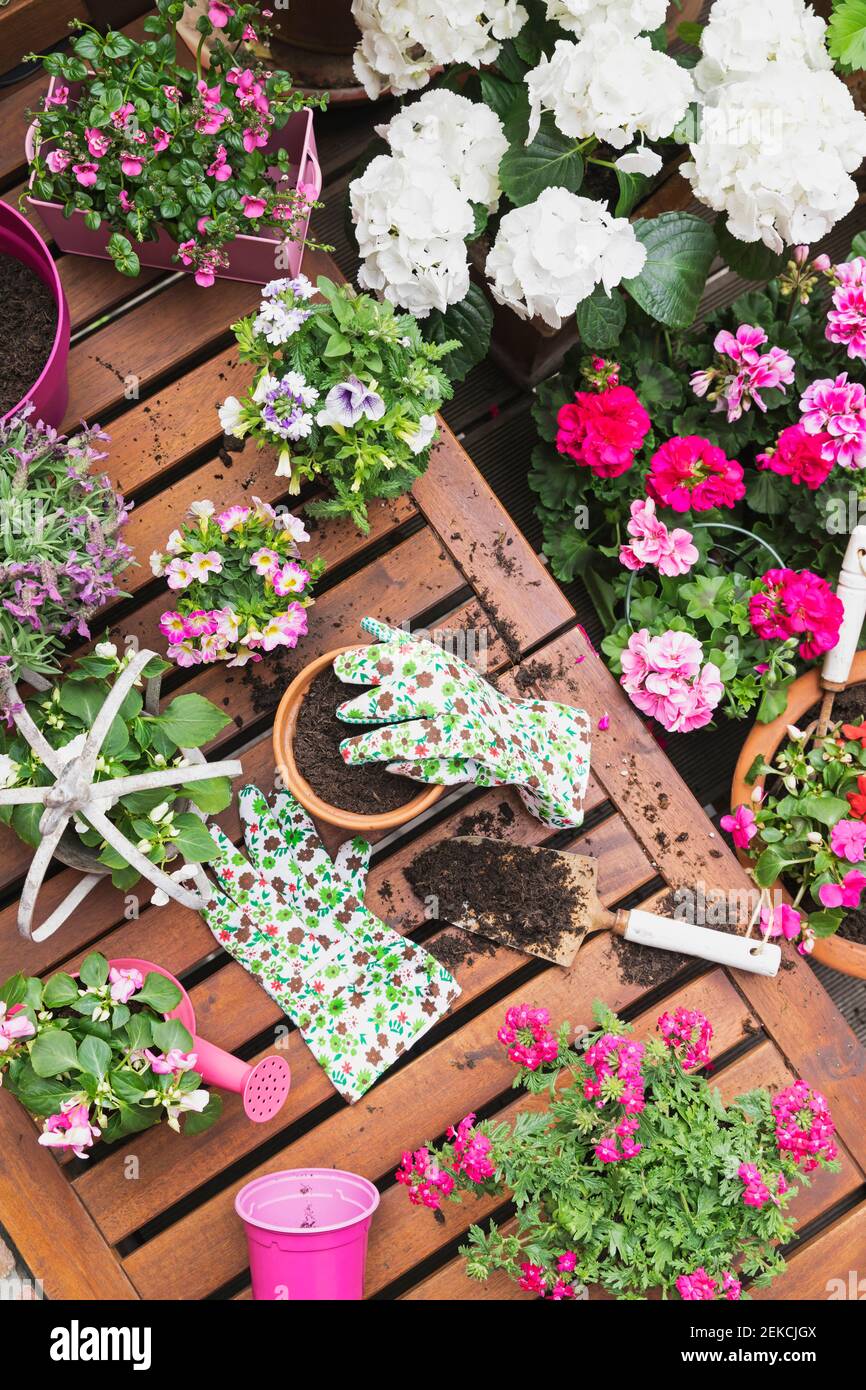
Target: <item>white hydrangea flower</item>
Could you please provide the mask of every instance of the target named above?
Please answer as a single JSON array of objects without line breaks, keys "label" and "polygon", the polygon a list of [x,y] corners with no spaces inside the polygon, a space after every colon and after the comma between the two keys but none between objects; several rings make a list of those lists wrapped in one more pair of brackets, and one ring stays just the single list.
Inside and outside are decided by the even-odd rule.
[{"label": "white hydrangea flower", "polygon": [[592,28],[601,23],[609,22],[615,25],[621,37],[631,37],[643,32],[655,30],[665,22],[668,5],[666,0],[546,0],[547,19],[556,22],[565,30],[582,37]]},{"label": "white hydrangea flower", "polygon": [[496,208],[500,194],[498,171],[500,162],[508,147],[502,122],[490,107],[446,89],[429,91],[417,101],[399,111],[388,124],[375,127],[377,133],[385,139],[393,152],[426,162],[429,156],[440,160],[448,171],[461,193],[472,202],[482,204],[491,212]]},{"label": "white hydrangea flower", "polygon": [[395,97],[427,85],[433,67],[463,62],[475,67],[495,62],[502,41],[519,34],[529,14],[517,0],[353,0],[352,13],[362,36],[354,56],[354,71],[374,101],[387,87]]},{"label": "white hydrangea flower", "polygon": [[552,328],[558,329],[600,282],[608,293],[623,280],[640,274],[647,255],[627,218],[614,218],[603,204],[557,187],[546,188],[535,202],[507,213],[502,219],[496,239],[487,259],[486,272],[494,297],[524,319],[538,315]]},{"label": "white hydrangea flower", "polygon": [[357,277],[361,287],[382,292],[388,301],[424,318],[433,308],[444,311],[448,305],[464,299],[470,285],[465,240],[475,226],[471,202],[458,190],[442,161],[432,156],[422,160],[409,156],[381,155],[372,160],[362,176],[350,184],[350,204],[363,263]]},{"label": "white hydrangea flower", "polygon": [[531,106],[527,144],[535,137],[543,110],[550,110],[560,132],[580,140],[595,136],[621,150],[639,134],[653,141],[668,136],[683,117],[694,94],[692,75],[664,53],[654,50],[648,37],[622,38],[611,25],[592,29],[581,42],[558,40],[552,55],[526,74]]},{"label": "white hydrangea flower", "polygon": [[691,182],[696,196],[709,207],[727,214],[730,233],[744,242],[763,241],[772,251],[781,252],[785,246],[818,242],[855,204],[858,192],[851,176],[866,154],[866,116],[857,110],[848,89],[833,72],[811,70],[801,63],[769,63],[758,77],[721,88],[713,104],[702,107],[699,139],[689,146],[693,161],[682,165],[681,171]]},{"label": "white hydrangea flower", "polygon": [[762,0],[758,5],[752,0],[715,0],[701,36],[702,55],[693,72],[698,90],[708,98],[721,86],[756,76],[770,63],[796,61],[815,71],[831,70],[832,61],[825,47],[826,24],[804,0]]}]

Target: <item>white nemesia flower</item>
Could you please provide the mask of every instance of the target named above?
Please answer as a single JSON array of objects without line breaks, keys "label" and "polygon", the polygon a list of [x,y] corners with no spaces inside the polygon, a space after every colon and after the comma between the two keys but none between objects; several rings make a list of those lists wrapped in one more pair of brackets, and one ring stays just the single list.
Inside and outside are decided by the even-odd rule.
[{"label": "white nemesia flower", "polygon": [[499,231],[486,263],[486,272],[494,297],[524,318],[540,315],[549,326],[557,329],[600,282],[608,293],[622,280],[639,275],[646,258],[646,249],[639,243],[628,219],[613,217],[603,204],[555,186],[545,189],[534,203],[508,212],[502,219]]},{"label": "white nemesia flower", "polygon": [[238,431],[242,426],[242,408],[241,403],[237,397],[231,395],[218,407],[218,416],[221,427],[225,434],[238,437]]},{"label": "white nemesia flower", "polygon": [[763,241],[772,251],[781,252],[785,246],[818,242],[855,206],[858,191],[851,176],[866,155],[866,116],[857,110],[846,86],[833,72],[809,70],[804,64],[775,62],[766,66],[758,77],[721,88],[712,104],[702,107],[700,135],[689,147],[693,160],[680,166],[698,198],[711,208],[727,213],[728,227],[734,237],[746,242]]},{"label": "white nemesia flower", "polygon": [[664,23],[668,7],[667,0],[546,0],[547,19],[558,23],[565,30],[572,32],[581,38],[591,28],[606,22],[614,23],[621,37],[634,36],[642,32],[655,30]]},{"label": "white nemesia flower", "polygon": [[425,162],[431,156],[442,162],[462,194],[472,202],[483,204],[491,212],[497,207],[500,194],[498,171],[500,162],[509,146],[501,120],[489,106],[445,89],[429,91],[418,101],[400,110],[389,123],[376,127],[376,132],[388,142],[392,152]]},{"label": "white nemesia flower", "polygon": [[593,28],[579,43],[561,39],[555,44],[552,56],[545,58],[525,75],[531,105],[527,145],[537,133],[542,111],[549,109],[560,132],[580,140],[595,136],[621,150],[639,134],[654,141],[668,136],[685,114],[694,93],[692,76],[665,53],[654,50],[648,37],[621,37],[611,25]]},{"label": "white nemesia flower", "polygon": [[804,0],[764,0],[757,6],[753,0],[715,0],[701,35],[700,43],[702,55],[693,72],[696,86],[707,98],[720,87],[760,74],[769,63],[796,61],[816,71],[832,69],[832,61],[825,47],[826,24]]},{"label": "white nemesia flower", "polygon": [[615,167],[626,173],[639,174],[647,176],[652,176],[661,170],[663,162],[661,156],[654,151],[644,146],[640,146],[634,150],[621,155],[614,161]]},{"label": "white nemesia flower", "polygon": [[448,305],[464,299],[469,287],[469,270],[464,239],[474,228],[474,216],[470,201],[460,193],[440,160],[430,157],[422,162],[410,157],[381,155],[372,160],[362,176],[350,184],[350,202],[362,262],[357,281],[364,288],[382,292],[388,301],[424,318],[434,308],[444,311]]},{"label": "white nemesia flower", "polygon": [[476,67],[496,61],[501,41],[519,34],[529,14],[517,0],[353,0],[352,13],[362,36],[354,56],[354,70],[370,98],[376,100],[387,87],[395,97],[427,85],[433,67],[461,62]]}]

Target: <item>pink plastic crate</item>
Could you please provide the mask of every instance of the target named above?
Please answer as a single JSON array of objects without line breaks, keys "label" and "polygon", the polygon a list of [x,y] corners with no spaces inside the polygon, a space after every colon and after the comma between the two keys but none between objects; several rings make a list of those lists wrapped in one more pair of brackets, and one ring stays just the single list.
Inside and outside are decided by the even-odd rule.
[{"label": "pink plastic crate", "polygon": [[[240,235],[222,248],[230,263],[217,272],[217,277],[263,284],[280,274],[298,275],[303,255],[303,238],[289,243],[285,263],[278,268],[276,262],[280,238],[276,228],[257,235]],[[28,195],[28,203],[36,210],[59,249],[66,253],[110,259],[106,247],[113,230],[105,223],[95,232],[86,226],[84,213],[78,209],[66,219],[62,204],[44,201]],[[316,199],[321,191],[322,177],[316,151],[312,111],[306,110],[292,114],[283,129],[274,131],[266,153],[285,148],[289,156],[294,186],[301,182],[314,190]],[[161,229],[156,240],[140,243],[129,238],[142,265],[167,270],[186,270],[174,258],[178,244]],[[35,122],[27,132],[25,152],[29,162],[34,156]],[[81,84],[71,83],[70,100],[74,102]],[[48,91],[50,97],[56,82],[52,77]],[[306,236],[310,216],[302,225]]]}]

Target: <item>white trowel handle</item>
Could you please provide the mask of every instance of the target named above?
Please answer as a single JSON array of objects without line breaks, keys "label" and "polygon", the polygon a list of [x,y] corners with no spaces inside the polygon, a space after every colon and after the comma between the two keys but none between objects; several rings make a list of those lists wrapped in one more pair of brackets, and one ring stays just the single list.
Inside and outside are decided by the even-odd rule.
[{"label": "white trowel handle", "polygon": [[767,976],[776,976],[780,965],[781,951],[778,945],[758,938],[717,931],[661,916],[637,908],[625,914],[624,930],[617,926],[626,940],[645,946],[687,954],[730,967]]},{"label": "white trowel handle", "polygon": [[832,689],[842,688],[847,683],[866,615],[866,525],[858,525],[851,533],[840,573],[836,591],[844,606],[844,615],[837,645],[825,655],[820,682],[824,687]]}]

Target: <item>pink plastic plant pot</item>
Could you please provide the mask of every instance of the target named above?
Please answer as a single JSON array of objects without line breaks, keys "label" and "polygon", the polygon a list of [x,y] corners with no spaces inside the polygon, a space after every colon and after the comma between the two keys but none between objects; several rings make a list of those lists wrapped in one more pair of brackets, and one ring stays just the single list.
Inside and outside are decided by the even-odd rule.
[{"label": "pink plastic plant pot", "polygon": [[[277,250],[283,245],[276,228],[268,228],[258,235],[241,234],[221,249],[228,258],[229,264],[216,272],[216,277],[263,284],[280,274],[296,277],[302,264],[304,241],[309,224],[309,215],[298,227],[298,238],[287,245],[284,263],[277,269]],[[283,129],[274,131],[265,153],[285,148],[289,156],[294,188],[303,183],[311,192],[311,201],[317,200],[322,188],[322,176],[317,156],[312,111],[304,110],[292,114]],[[35,209],[60,249],[67,253],[109,259],[107,244],[114,230],[105,223],[95,232],[86,226],[84,212],[77,210],[65,218],[62,204],[44,201],[28,195],[28,202]],[[142,265],[166,270],[195,272],[174,259],[179,245],[160,227],[156,240],[140,243],[128,238]],[[28,130],[25,142],[26,158],[32,163],[35,151],[36,122]],[[69,102],[74,103],[82,84],[71,83]],[[51,78],[48,91],[50,99],[56,80]],[[31,174],[31,188],[36,174]]]},{"label": "pink plastic plant pot", "polygon": [[54,341],[47,360],[38,378],[25,396],[2,417],[2,421],[8,420],[30,402],[34,407],[34,417],[53,427],[58,427],[65,415],[68,399],[68,361],[70,337],[70,317],[67,301],[56,266],[45,242],[33,226],[17,210],[0,201],[0,252],[20,261],[36,274],[52,291],[57,309],[57,326]]},{"label": "pink plastic plant pot", "polygon": [[376,1186],[361,1176],[335,1169],[315,1168],[282,1171],[256,1178],[238,1191],[234,1208],[244,1224],[248,1244],[254,1300],[362,1300],[369,1228],[380,1199]]},{"label": "pink plastic plant pot", "polygon": [[165,1017],[179,1020],[193,1037],[193,1050],[197,1056],[196,1070],[205,1082],[225,1090],[242,1095],[246,1115],[252,1122],[263,1123],[274,1117],[281,1109],[289,1093],[291,1082],[291,1072],[286,1059],[275,1055],[265,1058],[254,1067],[198,1036],[192,1002],[180,982],[168,971],[154,963],[134,958],[122,958],[109,961],[112,967],[138,970],[144,975],[153,971],[162,975],[181,989],[182,997],[177,1007]]}]

